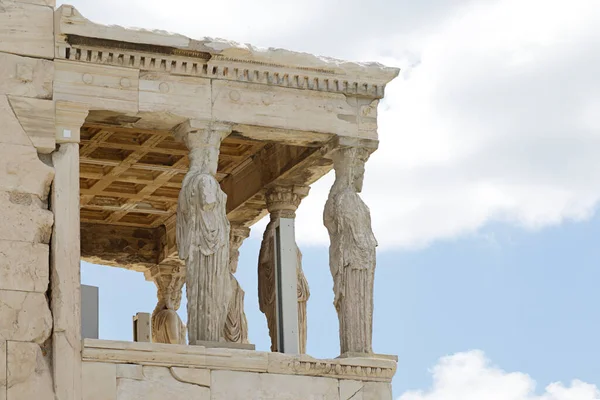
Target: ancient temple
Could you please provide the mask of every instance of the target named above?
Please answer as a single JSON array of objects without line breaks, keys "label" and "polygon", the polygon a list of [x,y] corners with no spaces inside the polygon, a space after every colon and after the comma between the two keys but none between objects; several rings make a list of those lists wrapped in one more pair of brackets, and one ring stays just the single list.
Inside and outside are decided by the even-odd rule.
[{"label": "ancient temple", "polygon": [[[387,85],[399,72],[375,63],[358,64],[276,49],[265,50],[206,38],[199,41],[166,32],[129,29],[92,23],[70,5],[55,9],[54,0],[0,0],[0,253],[0,400],[264,399],[391,400],[391,381],[396,369],[396,357],[372,353],[373,295],[377,241],[372,231],[369,208],[360,197],[366,161],[378,147],[377,108]],[[152,341],[148,343],[81,339],[80,260],[138,271],[157,286],[157,304],[151,316]],[[330,237],[330,266],[334,284],[334,305],[339,317],[340,357],[333,359],[316,359],[307,354],[307,305],[311,289],[302,269],[302,253],[294,237],[296,210],[314,182],[334,168],[336,177],[322,216]],[[235,279],[240,247],[255,223],[266,216],[269,220],[255,266],[259,281],[259,303],[268,323],[272,352],[255,351],[248,339],[248,322],[244,313],[244,287]],[[187,297],[187,325],[177,315],[185,284]]]}]

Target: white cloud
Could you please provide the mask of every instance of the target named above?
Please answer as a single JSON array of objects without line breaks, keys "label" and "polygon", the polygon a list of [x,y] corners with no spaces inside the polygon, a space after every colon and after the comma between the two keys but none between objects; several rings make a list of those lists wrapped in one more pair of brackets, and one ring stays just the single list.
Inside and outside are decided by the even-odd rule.
[{"label": "white cloud", "polygon": [[[422,246],[436,240],[475,232],[489,221],[505,221],[532,229],[562,222],[590,218],[600,197],[600,165],[596,160],[600,150],[600,51],[600,3],[596,0],[498,0],[480,1],[458,0],[425,0],[418,2],[372,0],[367,10],[361,0],[330,0],[325,2],[272,0],[201,3],[191,0],[170,0],[168,8],[162,0],[103,1],[71,0],[86,16],[100,22],[166,29],[195,37],[214,36],[265,46],[273,46],[357,60],[374,60],[404,68],[402,75],[388,87],[385,101],[380,105],[380,148],[369,161],[363,197],[371,209],[374,228],[382,248]],[[332,177],[328,177],[315,185],[299,211],[298,240],[305,245],[329,243],[321,215]]]},{"label": "white cloud", "polygon": [[536,383],[526,374],[519,372],[506,372],[491,364],[481,351],[471,351],[441,358],[438,363],[433,369],[433,385],[428,391],[418,391],[408,392],[399,397],[398,400],[600,400],[600,390],[594,385],[575,380],[568,387],[559,382],[548,385],[542,393],[536,394]]},{"label": "white cloud", "polygon": [[[566,221],[590,218],[600,197],[600,187],[592,182],[600,181],[600,168],[596,158],[600,151],[600,82],[596,72],[600,67],[600,3],[592,0],[571,2],[502,0],[493,2],[468,3],[448,14],[444,23],[407,35],[391,36],[379,43],[379,47],[399,50],[388,61],[392,64],[416,64],[388,87],[384,104],[380,108],[380,148],[367,165],[367,179],[363,196],[371,209],[375,231],[382,247],[413,247],[475,231],[490,221],[506,221],[532,230]],[[318,221],[328,188],[317,184],[311,194],[320,201],[301,209],[302,221]],[[326,243],[326,232],[305,222],[299,228],[299,237],[310,243]]]}]

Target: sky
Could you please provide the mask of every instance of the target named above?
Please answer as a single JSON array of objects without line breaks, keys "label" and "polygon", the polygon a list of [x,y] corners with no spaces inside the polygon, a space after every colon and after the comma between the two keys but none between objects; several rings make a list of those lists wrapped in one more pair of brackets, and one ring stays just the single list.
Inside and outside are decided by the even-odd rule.
[{"label": "sky", "polygon": [[[600,195],[600,116],[600,2],[596,0],[478,0],[370,0],[303,0],[267,0],[214,2],[139,0],[70,0],[84,16],[101,23],[169,30],[196,38],[218,37],[264,47],[276,47],[357,61],[376,61],[403,69],[399,77],[386,87],[386,97],[379,107],[379,137],[382,145],[367,163],[363,198],[371,210],[374,230],[379,242],[375,297],[374,347],[377,352],[399,355],[398,371],[394,380],[394,398],[402,400],[585,400],[600,399],[600,333],[599,248],[600,218],[597,212]],[[334,177],[328,175],[314,185],[298,211],[297,238],[304,255],[304,268],[310,285],[308,353],[316,357],[336,357],[339,347],[327,253],[328,237],[322,222],[322,209]],[[138,273],[83,264],[82,283],[100,286],[101,338],[131,340],[131,316],[139,311],[151,312],[155,304],[155,288]],[[266,221],[260,221],[243,247],[237,276],[245,291],[251,341],[264,351],[268,348],[266,324],[256,302],[256,268],[259,243]]]}]

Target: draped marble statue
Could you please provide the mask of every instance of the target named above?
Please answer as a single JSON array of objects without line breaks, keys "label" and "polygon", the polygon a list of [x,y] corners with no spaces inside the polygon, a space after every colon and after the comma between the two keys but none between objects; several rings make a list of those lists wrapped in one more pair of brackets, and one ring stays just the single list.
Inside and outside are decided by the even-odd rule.
[{"label": "draped marble statue", "polygon": [[244,240],[250,235],[250,229],[243,226],[232,225],[230,235],[230,256],[229,260],[232,295],[229,303],[227,316],[224,329],[224,339],[229,342],[247,344],[248,343],[248,328],[246,316],[244,310],[244,299],[245,293],[234,275],[236,273],[239,259],[239,250]]},{"label": "draped marble statue", "polygon": [[177,214],[177,241],[179,256],[186,264],[186,278],[188,318],[188,339],[190,344],[195,344],[199,341],[224,341],[223,333],[231,294],[231,281],[229,267],[229,242],[230,226],[226,214],[226,195],[221,189],[216,177],[220,144],[222,139],[229,131],[209,125],[199,129],[194,129],[189,122],[179,128],[178,135],[183,138],[189,150],[190,168],[184,179],[179,196]]},{"label": "draped marble statue", "polygon": [[[305,186],[276,186],[266,191],[267,208],[270,214],[270,221],[265,230],[259,254],[258,277],[258,292],[260,309],[266,316],[271,342],[271,350],[274,352],[278,351],[277,344],[276,288],[275,273],[275,252],[274,254],[276,224],[278,217],[295,218],[295,213],[302,199],[308,194],[309,188]],[[306,308],[310,293],[308,283],[304,275],[301,264],[302,255],[298,247],[296,246],[298,260],[297,265],[297,276],[298,284],[297,289],[298,303],[299,349],[301,354],[306,353],[307,327]]]},{"label": "draped marble statue", "polygon": [[358,194],[362,189],[364,174],[364,165],[369,155],[366,150],[358,148],[343,148],[335,151],[333,155],[335,173],[336,177],[324,209],[324,223],[330,235],[330,267],[334,282],[334,303],[339,319],[341,354],[352,353],[372,354],[373,299],[374,275],[376,263],[376,252],[377,242],[372,231],[370,211]]},{"label": "draped marble statue", "polygon": [[179,344],[186,344],[186,327],[177,313],[180,306],[182,294],[182,288],[185,281],[185,267],[175,262],[174,264],[162,265],[157,265],[150,269],[148,278],[153,280],[157,287],[157,291],[158,303],[152,314],[152,341],[156,343]]}]

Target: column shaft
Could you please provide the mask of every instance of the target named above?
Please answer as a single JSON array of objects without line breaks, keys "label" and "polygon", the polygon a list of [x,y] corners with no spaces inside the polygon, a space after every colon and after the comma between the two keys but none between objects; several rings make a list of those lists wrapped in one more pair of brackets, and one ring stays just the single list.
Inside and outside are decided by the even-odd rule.
[{"label": "column shaft", "polygon": [[188,340],[192,345],[202,341],[224,341],[223,334],[231,291],[231,284],[229,268],[229,244],[230,226],[226,214],[226,195],[221,189],[216,177],[221,140],[230,132],[230,128],[205,123],[195,127],[193,120],[181,126],[177,134],[184,140],[190,152],[190,169],[184,179],[178,202],[177,219],[177,242],[179,257],[186,262],[186,285],[188,316]]},{"label": "column shaft", "polygon": [[[278,339],[277,310],[277,297],[275,267],[275,236],[279,217],[295,219],[295,212],[301,201],[308,193],[309,188],[305,186],[276,186],[267,190],[267,207],[270,213],[270,221],[265,230],[259,255],[258,278],[258,288],[260,309],[266,315],[271,341],[271,350],[275,352],[280,350],[277,345]],[[303,273],[301,261],[302,255],[297,245],[294,243],[297,260],[297,284],[299,352],[302,354],[306,352],[307,331],[306,304],[310,296],[308,284]]]},{"label": "column shaft", "polygon": [[53,356],[54,389],[57,400],[81,400],[81,328],[80,255],[79,172],[79,143],[63,143],[53,154],[52,158],[55,170],[55,175],[51,198],[51,207],[55,220],[51,242],[51,308],[54,325],[52,337]]},{"label": "column shaft", "polygon": [[324,223],[329,233],[331,243],[330,248],[330,267],[334,282],[334,304],[339,317],[341,354],[353,353],[372,354],[373,297],[374,277],[376,262],[376,249],[377,243],[372,231],[370,211],[358,194],[362,189],[365,162],[368,157],[368,151],[358,148],[343,148],[335,151],[333,156],[336,179],[325,206],[324,215]]},{"label": "column shaft", "polygon": [[230,299],[224,331],[224,339],[229,342],[247,344],[248,343],[248,328],[247,319],[244,310],[244,301],[245,293],[234,275],[237,270],[239,258],[239,250],[244,240],[250,235],[250,229],[240,225],[232,225],[230,236],[230,256],[229,260],[232,295]]}]

